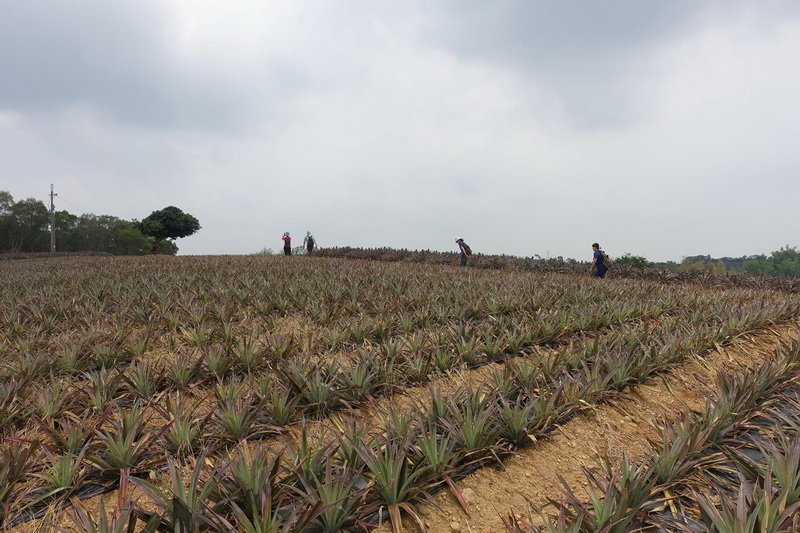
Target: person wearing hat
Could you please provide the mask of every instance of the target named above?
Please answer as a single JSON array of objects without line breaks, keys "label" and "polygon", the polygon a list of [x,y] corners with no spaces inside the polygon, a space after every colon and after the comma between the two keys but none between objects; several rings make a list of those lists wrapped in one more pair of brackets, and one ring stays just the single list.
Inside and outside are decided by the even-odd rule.
[{"label": "person wearing hat", "polygon": [[471,256],[472,252],[469,246],[464,242],[463,238],[457,238],[455,242],[458,244],[460,250],[460,254],[459,258],[460,262],[460,266],[465,267],[467,266],[469,256]]},{"label": "person wearing hat", "polygon": [[310,231],[308,231],[304,239],[304,243],[303,244],[307,251],[307,255],[312,255],[315,245],[315,241]]},{"label": "person wearing hat", "polygon": [[282,238],[284,242],[284,246],[283,250],[285,255],[288,256],[292,255],[291,250],[291,239],[290,234],[289,232],[285,232]]}]

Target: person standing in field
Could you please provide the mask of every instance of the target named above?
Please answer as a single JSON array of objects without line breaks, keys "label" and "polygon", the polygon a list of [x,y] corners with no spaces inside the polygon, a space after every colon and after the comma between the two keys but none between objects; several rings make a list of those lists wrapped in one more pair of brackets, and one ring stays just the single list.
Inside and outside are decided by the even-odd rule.
[{"label": "person standing in field", "polygon": [[593,260],[590,269],[590,273],[599,278],[604,278],[608,269],[608,256],[600,249],[600,245],[597,243],[592,243],[593,255]]},{"label": "person standing in field", "polygon": [[468,259],[472,254],[470,247],[464,242],[463,238],[459,238],[455,241],[458,245],[460,250],[459,263],[461,267],[466,267],[468,263]]},{"label": "person standing in field", "polygon": [[304,239],[304,243],[303,244],[306,249],[308,255],[312,255],[315,245],[315,240],[310,231],[308,231]]},{"label": "person standing in field", "polygon": [[284,247],[283,247],[285,256],[289,256],[292,255],[291,250],[291,237],[289,232],[285,232],[282,238],[284,242]]}]

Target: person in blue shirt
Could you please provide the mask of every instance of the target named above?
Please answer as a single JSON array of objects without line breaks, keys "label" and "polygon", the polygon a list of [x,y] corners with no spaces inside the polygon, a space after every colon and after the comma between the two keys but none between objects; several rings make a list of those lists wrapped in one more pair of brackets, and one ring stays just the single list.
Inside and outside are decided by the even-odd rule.
[{"label": "person in blue shirt", "polygon": [[600,245],[597,243],[592,243],[593,253],[593,260],[590,269],[590,273],[599,278],[604,278],[608,269],[608,265],[606,265],[605,256],[600,249]]}]

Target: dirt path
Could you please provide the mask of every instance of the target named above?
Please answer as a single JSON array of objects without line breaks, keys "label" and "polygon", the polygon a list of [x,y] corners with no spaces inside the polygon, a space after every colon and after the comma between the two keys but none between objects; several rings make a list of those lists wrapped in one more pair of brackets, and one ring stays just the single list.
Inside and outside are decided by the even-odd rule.
[{"label": "dirt path", "polygon": [[598,455],[620,459],[623,451],[634,461],[642,457],[648,449],[648,440],[658,440],[664,417],[673,419],[686,410],[701,408],[711,387],[715,386],[717,373],[740,365],[751,366],[760,364],[772,357],[779,341],[800,338],[800,329],[797,324],[779,327],[746,340],[739,340],[726,349],[714,351],[702,357],[695,357],[670,372],[629,389],[615,401],[592,408],[558,428],[552,435],[506,459],[504,471],[484,467],[458,482],[471,509],[470,517],[466,515],[448,491],[441,491],[433,498],[437,505],[423,504],[418,507],[430,532],[462,531],[475,532],[493,532],[504,531],[501,519],[512,512],[526,512],[529,501],[541,508],[546,506],[549,498],[558,499],[562,491],[559,475],[579,494],[583,494],[587,485],[582,468],[596,466]]},{"label": "dirt path", "polygon": [[[383,420],[388,412],[406,413],[419,409],[420,404],[427,405],[432,387],[438,389],[443,397],[447,397],[455,391],[468,385],[475,386],[489,382],[491,375],[495,372],[502,371],[503,367],[510,362],[530,360],[560,351],[571,349],[573,345],[618,334],[622,328],[639,329],[655,326],[660,319],[648,318],[587,333],[580,338],[576,335],[562,339],[557,347],[534,346],[513,354],[507,354],[503,358],[485,363],[475,368],[462,367],[434,377],[422,384],[400,388],[392,393],[373,398],[353,408],[334,412],[333,417],[346,423],[355,422],[356,426],[365,430],[383,426]],[[339,431],[332,422],[331,416],[314,419],[309,419],[305,426],[310,436],[322,442],[329,442]],[[294,424],[287,428],[286,433],[270,441],[266,440],[279,448],[289,446],[291,442],[297,440],[298,426]]]}]

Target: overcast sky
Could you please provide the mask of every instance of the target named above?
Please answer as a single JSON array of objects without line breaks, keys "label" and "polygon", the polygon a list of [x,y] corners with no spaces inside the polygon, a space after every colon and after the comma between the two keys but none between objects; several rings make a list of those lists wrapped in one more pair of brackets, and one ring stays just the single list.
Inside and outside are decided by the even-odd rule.
[{"label": "overcast sky", "polygon": [[197,216],[204,229],[179,243],[182,254],[252,253],[264,247],[279,248],[284,230],[299,238],[310,229],[322,245],[382,246],[451,250],[460,235],[478,252],[588,257],[596,240],[613,256],[628,252],[659,260],[703,253],[719,256],[769,252],[785,244],[800,245],[800,2],[528,1],[277,2],[216,0],[84,1],[0,0],[0,190],[45,200],[52,181],[59,195],[57,208],[140,219],[156,209],[173,204]]}]

